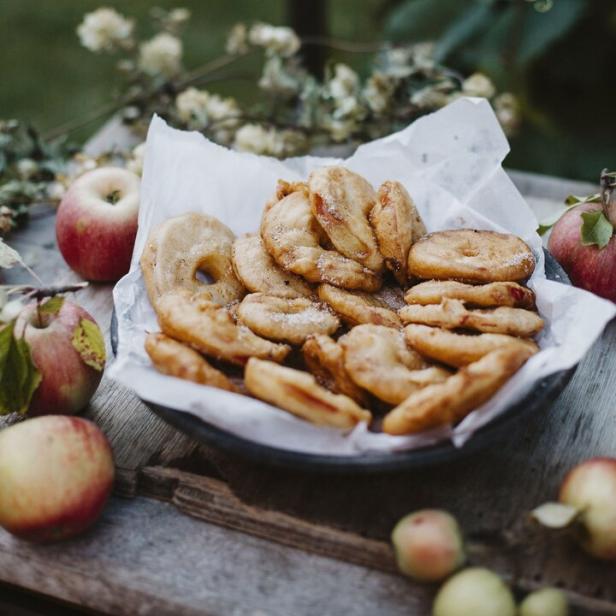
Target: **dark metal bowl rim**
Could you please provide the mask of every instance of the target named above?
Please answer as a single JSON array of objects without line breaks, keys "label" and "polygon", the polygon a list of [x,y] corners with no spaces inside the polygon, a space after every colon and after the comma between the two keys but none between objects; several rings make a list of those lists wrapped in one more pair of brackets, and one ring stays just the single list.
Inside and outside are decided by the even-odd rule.
[{"label": "dark metal bowl rim", "polygon": [[[379,453],[363,452],[357,455],[340,456],[308,453],[284,449],[258,443],[223,430],[188,413],[145,401],[145,405],[165,421],[174,427],[205,444],[263,464],[317,471],[340,472],[377,472],[392,471],[446,462],[465,456],[496,443],[507,435],[511,436],[513,424],[525,417],[548,407],[564,389],[574,374],[576,366],[567,370],[558,372],[543,379],[522,400],[506,409],[501,415],[481,428],[461,447],[457,447],[447,440],[425,448],[395,452]],[[549,279],[570,284],[566,274],[550,254],[546,252],[546,274]],[[118,341],[117,321],[114,310],[112,315],[111,334],[112,350],[116,352]]]}]

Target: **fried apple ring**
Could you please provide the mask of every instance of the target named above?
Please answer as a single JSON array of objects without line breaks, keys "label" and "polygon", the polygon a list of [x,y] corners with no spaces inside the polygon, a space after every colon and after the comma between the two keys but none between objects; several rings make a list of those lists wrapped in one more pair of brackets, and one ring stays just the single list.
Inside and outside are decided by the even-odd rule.
[{"label": "fried apple ring", "polygon": [[[214,217],[196,213],[189,213],[168,220],[154,230],[142,255],[141,263],[149,297],[154,299],[153,306],[162,295],[180,289],[186,290],[196,297],[222,305],[239,300],[244,294],[244,287],[236,277],[231,263],[231,252],[234,236],[231,230]],[[198,277],[199,273],[210,275],[213,280],[212,284],[203,282]]]},{"label": "fried apple ring", "polygon": [[341,346],[330,337],[326,335],[316,335],[307,339],[302,348],[303,357],[308,369],[315,377],[318,383],[330,391],[348,396],[364,407],[368,406],[369,402],[366,392],[356,385],[350,377],[344,365],[344,352]]},{"label": "fried apple ring", "polygon": [[321,284],[318,289],[319,298],[330,306],[335,312],[339,314],[346,323],[351,326],[371,323],[401,329],[401,321],[395,311],[391,310],[383,300],[374,295],[359,291],[349,291],[327,284]]},{"label": "fried apple ring", "polygon": [[385,264],[401,286],[406,286],[408,282],[408,256],[411,245],[426,233],[426,228],[409,194],[401,183],[394,181],[386,181],[378,188],[376,204],[370,213],[369,219],[377,239],[380,252],[385,257]]},{"label": "fried apple ring", "polygon": [[250,328],[255,333],[268,339],[296,344],[301,344],[312,334],[332,334],[340,327],[340,321],[324,304],[318,303],[304,297],[300,298],[288,299],[266,295],[259,293],[254,293],[246,296],[239,305],[237,312],[239,320]]},{"label": "fried apple ring", "polygon": [[164,295],[158,300],[157,311],[160,326],[164,333],[173,338],[187,344],[206,355],[237,365],[244,365],[251,356],[282,362],[290,351],[290,346],[277,344],[256,335],[247,326],[236,323],[228,309],[199,298],[194,298],[185,292],[171,292]]},{"label": "fried apple ring", "polygon": [[501,334],[486,333],[477,335],[460,334],[444,329],[415,324],[410,324],[403,329],[408,344],[422,355],[436,361],[455,367],[461,367],[477,361],[489,353],[497,349],[509,346],[521,346],[529,350],[532,355],[540,350],[534,341]]},{"label": "fried apple ring", "polygon": [[380,399],[391,404],[399,404],[411,394],[422,387],[445,380],[450,375],[446,370],[435,367],[429,367],[425,360],[415,351],[407,347],[402,332],[394,329],[378,325],[361,325],[354,328],[338,340],[344,351],[344,365],[349,375],[355,383]]},{"label": "fried apple ring", "polygon": [[267,251],[278,265],[285,270],[301,276],[308,281],[314,283],[326,282],[343,288],[376,291],[381,285],[380,277],[376,273],[353,260],[345,257],[335,251],[324,249],[320,244],[322,231],[311,211],[307,193],[303,190],[296,190],[274,203],[264,212],[261,227],[261,237]]},{"label": "fried apple ring", "polygon": [[258,235],[251,235],[235,239],[232,249],[232,263],[237,277],[250,292],[255,293],[259,292],[272,296],[286,298],[309,297],[313,296],[313,289],[300,277],[281,269],[266,251],[261,239]]},{"label": "fried apple ring", "polygon": [[343,255],[376,272],[380,272],[383,268],[384,262],[371,226],[368,217],[376,202],[376,195],[371,185],[361,176],[343,167],[332,166],[316,169],[309,175],[308,186],[312,212],[336,249]]},{"label": "fried apple ring", "polygon": [[190,347],[171,338],[161,333],[149,333],[145,341],[145,349],[157,370],[164,374],[193,382],[234,392],[238,391],[237,387],[220,371],[211,366],[204,357]]},{"label": "fried apple ring", "polygon": [[476,306],[491,307],[505,306],[531,309],[535,309],[535,296],[531,290],[514,282],[495,282],[482,285],[472,285],[454,281],[440,281],[432,280],[415,285],[406,292],[404,299],[409,304],[439,304],[443,298],[458,299],[468,304]]},{"label": "fried apple ring", "polygon": [[157,300],[160,296],[154,278],[154,272],[156,265],[156,255],[158,246],[157,235],[160,226],[153,229],[148,238],[140,259],[140,266],[147,294],[151,304],[155,308]]},{"label": "fried apple ring", "polygon": [[383,423],[383,431],[394,435],[411,434],[461,421],[464,417],[490,399],[523,364],[531,354],[529,350],[519,346],[509,346],[491,352],[478,361],[468,365],[442,383],[431,385],[410,395],[407,399],[385,416]]},{"label": "fried apple ring", "polygon": [[408,265],[410,274],[423,279],[452,279],[464,282],[479,283],[506,281],[520,281],[529,277],[534,270],[535,260],[532,251],[521,239],[513,235],[494,232],[464,229],[432,233],[414,243],[409,252]]},{"label": "fried apple ring", "polygon": [[415,323],[448,329],[468,329],[483,332],[505,334],[522,337],[532,337],[541,331],[544,323],[542,318],[537,313],[520,308],[502,307],[490,309],[467,309],[460,300],[449,299],[445,298],[439,305],[408,305],[399,310],[399,315],[404,323]]},{"label": "fried apple ring", "polygon": [[311,374],[267,361],[251,358],[246,365],[245,374],[245,383],[248,390],[252,395],[317,425],[328,426],[343,429],[350,429],[362,421],[369,422],[372,417],[370,412],[360,407],[349,397],[339,394],[335,394],[320,386]]}]

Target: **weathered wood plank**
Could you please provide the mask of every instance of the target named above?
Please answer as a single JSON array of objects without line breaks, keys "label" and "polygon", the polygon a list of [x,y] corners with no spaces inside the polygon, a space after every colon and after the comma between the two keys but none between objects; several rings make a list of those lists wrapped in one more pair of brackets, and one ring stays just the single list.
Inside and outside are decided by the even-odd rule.
[{"label": "weathered wood plank", "polygon": [[138,497],[130,500],[113,499],[96,528],[80,538],[55,545],[31,545],[17,541],[0,530],[0,570],[5,581],[102,612],[117,615],[181,616],[186,615],[235,616],[287,616],[291,614],[345,614],[349,616],[370,616],[380,613],[396,616],[428,613],[433,588],[412,585],[402,578],[289,548],[180,515],[173,506]]}]

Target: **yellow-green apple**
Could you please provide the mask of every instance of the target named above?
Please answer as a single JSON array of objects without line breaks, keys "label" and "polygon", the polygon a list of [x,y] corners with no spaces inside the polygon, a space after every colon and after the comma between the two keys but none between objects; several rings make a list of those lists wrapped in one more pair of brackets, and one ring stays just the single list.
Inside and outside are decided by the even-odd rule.
[{"label": "yellow-green apple", "polygon": [[56,221],[56,234],[59,248],[68,265],[85,279],[93,281],[115,281],[128,272],[136,234],[139,203],[139,176],[125,169],[106,166],[84,173],[70,187],[59,205]]},{"label": "yellow-green apple", "polygon": [[114,467],[111,449],[105,436],[95,424],[82,418],[56,415],[33,418],[0,431],[0,525],[16,536],[33,541],[52,541],[74,536],[89,527],[99,516],[111,491],[114,475]]},{"label": "yellow-green apple", "polygon": [[14,328],[15,340],[24,340],[28,346],[31,360],[40,374],[41,380],[30,401],[28,411],[30,415],[53,414],[75,414],[87,405],[100,383],[105,362],[105,349],[103,337],[96,322],[88,312],[77,305],[58,296],[41,303],[31,303],[24,307],[17,318]]},{"label": "yellow-green apple", "polygon": [[548,244],[548,249],[567,273],[574,285],[590,291],[600,296],[616,302],[616,235],[613,235],[606,246],[602,248],[596,245],[589,245],[582,243],[581,231],[583,223],[582,214],[588,212],[602,212],[602,204],[594,203],[582,203],[566,212],[553,227]]},{"label": "yellow-green apple", "polygon": [[517,611],[515,602],[511,591],[498,575],[487,569],[475,567],[466,569],[449,578],[438,592],[433,605],[432,616],[515,616]]},{"label": "yellow-green apple", "polygon": [[531,593],[525,597],[519,607],[518,616],[568,616],[569,612],[567,597],[563,591],[559,589],[550,587],[545,587]]},{"label": "yellow-green apple", "polygon": [[393,531],[391,537],[394,548],[399,569],[405,574],[419,581],[437,581],[446,577],[462,565],[465,560],[465,554],[462,536],[456,519],[446,511],[426,509],[407,515],[398,522]]},{"label": "yellow-green apple", "polygon": [[590,554],[601,559],[616,560],[616,459],[597,457],[589,460],[573,468],[565,478],[560,489],[559,498],[560,502],[576,509],[580,513],[576,521],[581,524],[583,531],[576,536],[584,549]]}]

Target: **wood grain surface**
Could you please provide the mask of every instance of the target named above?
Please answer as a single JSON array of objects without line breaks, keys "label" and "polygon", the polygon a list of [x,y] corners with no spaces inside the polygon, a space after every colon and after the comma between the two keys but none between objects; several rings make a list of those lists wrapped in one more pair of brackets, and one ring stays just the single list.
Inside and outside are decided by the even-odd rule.
[{"label": "wood grain surface", "polygon": [[[520,425],[499,445],[456,463],[418,470],[372,476],[315,474],[266,467],[196,444],[152,414],[130,392],[105,379],[85,415],[99,424],[112,442],[118,473],[116,494],[135,498],[126,502],[115,497],[99,528],[80,539],[56,546],[29,546],[0,533],[0,580],[107,613],[206,614],[427,614],[433,588],[412,584],[396,575],[388,535],[397,520],[412,509],[442,506],[456,514],[467,534],[471,562],[494,567],[523,591],[546,584],[565,588],[580,614],[616,614],[616,566],[591,560],[563,536],[548,536],[528,522],[527,511],[553,497],[565,472],[572,465],[593,455],[616,455],[616,377],[615,373],[616,323],[612,323],[581,364],[570,385],[553,406]],[[28,227],[10,239],[47,283],[76,280],[55,249],[52,210],[39,208]],[[533,204],[549,209],[570,192],[582,194],[592,187],[555,179],[513,174],[514,180]],[[92,285],[76,298],[95,316],[103,328],[108,329],[112,303],[109,285]],[[13,270],[5,278],[10,281],[24,280],[23,272]]]}]

